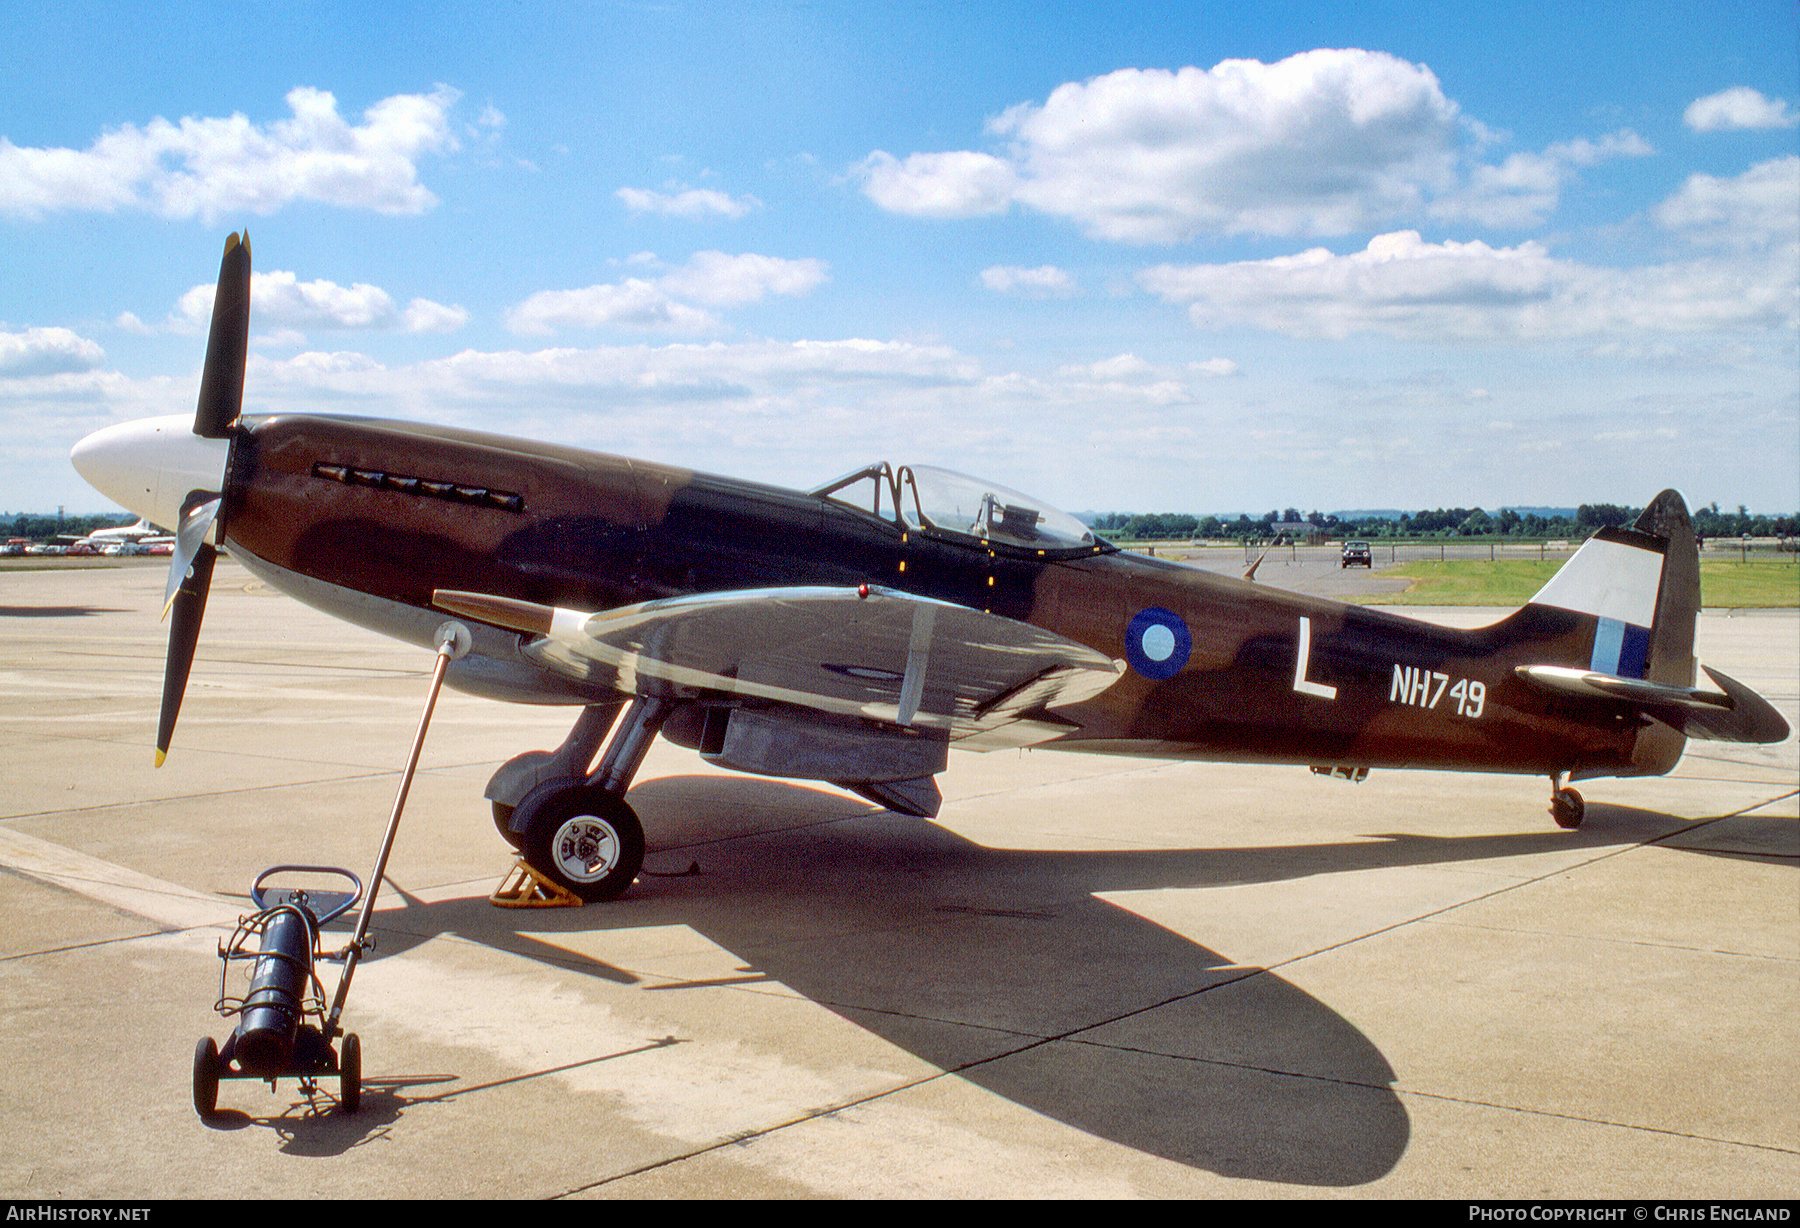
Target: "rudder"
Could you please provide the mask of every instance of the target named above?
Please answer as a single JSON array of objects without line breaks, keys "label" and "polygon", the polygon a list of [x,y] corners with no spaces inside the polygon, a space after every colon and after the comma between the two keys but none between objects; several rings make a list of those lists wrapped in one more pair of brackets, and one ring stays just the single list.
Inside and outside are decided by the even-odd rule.
[{"label": "rudder", "polygon": [[[1530,604],[1555,607],[1591,616],[1595,621],[1587,668],[1595,673],[1678,688],[1693,687],[1696,675],[1694,644],[1700,597],[1698,554],[1691,518],[1680,493],[1667,489],[1654,498],[1629,529],[1604,528],[1594,534],[1533,598]],[[1632,750],[1629,774],[1660,775],[1671,769],[1684,751],[1686,735],[1666,723],[1650,722],[1640,731]]]}]

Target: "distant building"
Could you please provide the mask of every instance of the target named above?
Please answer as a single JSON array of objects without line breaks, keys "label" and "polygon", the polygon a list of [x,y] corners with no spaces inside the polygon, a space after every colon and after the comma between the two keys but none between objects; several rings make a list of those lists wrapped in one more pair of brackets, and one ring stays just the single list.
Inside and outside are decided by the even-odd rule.
[{"label": "distant building", "polygon": [[1269,526],[1271,533],[1279,540],[1312,545],[1322,544],[1325,539],[1325,534],[1322,528],[1306,521],[1278,521]]}]

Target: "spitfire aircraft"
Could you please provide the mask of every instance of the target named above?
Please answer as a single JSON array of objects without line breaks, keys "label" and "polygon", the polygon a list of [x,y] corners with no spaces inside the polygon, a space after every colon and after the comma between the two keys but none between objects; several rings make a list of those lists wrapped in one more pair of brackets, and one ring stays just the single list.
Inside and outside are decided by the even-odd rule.
[{"label": "spitfire aircraft", "polygon": [[1766,700],[1713,668],[1697,687],[1693,637],[1701,593],[1694,531],[1680,495],[1660,493],[1631,527],[1596,533],[1524,608],[1484,629],[1450,629],[1123,552],[1033,497],[943,469],[876,463],[805,492],[596,453],[449,428],[349,417],[240,414],[249,324],[250,246],[233,234],[225,247],[196,415],[116,424],[80,441],[71,459],[94,487],[153,522],[179,525],[167,596],[174,610],[156,755],[166,755],[195,650],[214,561],[221,547],[267,583],[329,614],[425,646],[451,614],[466,623],[474,647],[448,670],[452,686],[496,699],[579,709],[564,744],[504,763],[486,789],[500,833],[540,872],[585,899],[614,898],[633,882],[644,854],[642,828],[624,796],[658,733],[719,765],[760,775],[830,781],[904,814],[935,818],[948,750],[1030,746],[1135,755],[1295,764],[1358,780],[1377,767],[1540,774],[1550,779],[1555,822],[1577,827],[1584,807],[1570,779],[1667,773],[1690,738],[1779,742],[1788,724]]}]

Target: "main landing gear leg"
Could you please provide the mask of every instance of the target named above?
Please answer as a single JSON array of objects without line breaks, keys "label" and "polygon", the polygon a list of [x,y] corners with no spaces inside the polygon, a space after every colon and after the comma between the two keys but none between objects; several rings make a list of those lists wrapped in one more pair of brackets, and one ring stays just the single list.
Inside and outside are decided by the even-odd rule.
[{"label": "main landing gear leg", "polygon": [[1550,775],[1552,790],[1550,812],[1557,825],[1565,829],[1575,829],[1580,827],[1584,819],[1585,803],[1580,793],[1564,783],[1567,778],[1566,773],[1558,772]]},{"label": "main landing gear leg", "polygon": [[516,756],[501,767],[490,780],[485,795],[491,802],[494,820],[499,834],[517,849],[522,837],[512,824],[515,808],[525,795],[542,783],[560,779],[565,783],[586,778],[590,767],[625,701],[618,701],[585,706],[564,742],[554,752],[532,751]]},{"label": "main landing gear leg", "polygon": [[665,700],[641,696],[634,699],[615,729],[596,769],[584,779],[564,778],[548,780],[529,791],[514,808],[509,826],[525,859],[537,871],[588,902],[614,898],[628,889],[641,867],[644,849],[641,824],[623,797],[673,705]]}]

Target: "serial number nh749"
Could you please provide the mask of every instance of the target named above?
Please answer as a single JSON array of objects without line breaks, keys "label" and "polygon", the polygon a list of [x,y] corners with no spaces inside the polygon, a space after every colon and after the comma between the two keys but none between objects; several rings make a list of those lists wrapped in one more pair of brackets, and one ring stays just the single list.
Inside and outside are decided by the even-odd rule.
[{"label": "serial number nh749", "polygon": [[1388,700],[1434,710],[1447,693],[1454,700],[1456,715],[1469,718],[1479,718],[1485,706],[1485,682],[1459,677],[1451,687],[1451,675],[1418,667],[1395,664]]}]

